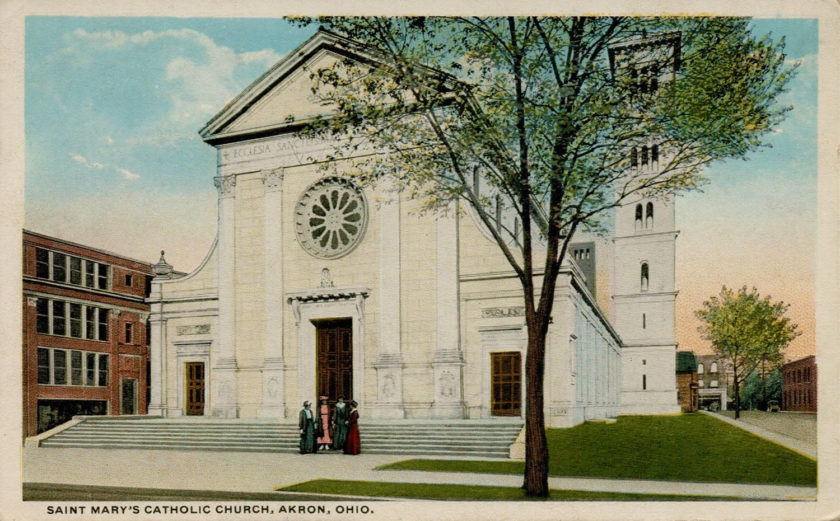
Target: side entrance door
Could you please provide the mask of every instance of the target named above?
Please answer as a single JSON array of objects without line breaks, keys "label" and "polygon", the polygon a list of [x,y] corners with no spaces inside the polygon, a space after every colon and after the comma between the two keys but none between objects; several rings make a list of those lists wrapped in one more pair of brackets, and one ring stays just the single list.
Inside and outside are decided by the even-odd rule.
[{"label": "side entrance door", "polygon": [[120,395],[120,415],[137,415],[137,379],[129,378],[121,378]]},{"label": "side entrance door", "polygon": [[521,412],[521,354],[517,352],[502,352],[498,353],[491,353],[491,413],[495,416],[519,416]]},{"label": "side entrance door", "polygon": [[327,396],[331,407],[340,396],[348,401],[353,398],[352,349],[352,319],[347,319],[319,321],[316,325],[317,372],[317,384],[318,396]]},{"label": "side entrance door", "polygon": [[187,391],[186,396],[186,415],[204,415],[204,402],[205,368],[203,362],[186,362],[186,379],[187,377],[186,387]]}]

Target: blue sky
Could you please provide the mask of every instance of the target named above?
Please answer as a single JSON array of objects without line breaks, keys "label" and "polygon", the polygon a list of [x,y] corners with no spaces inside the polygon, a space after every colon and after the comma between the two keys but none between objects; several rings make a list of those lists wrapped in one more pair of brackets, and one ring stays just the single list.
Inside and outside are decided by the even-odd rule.
[{"label": "blue sky", "polygon": [[[198,130],[229,100],[310,35],[314,28],[301,29],[276,19],[111,18],[29,17],[26,22],[25,83],[26,152],[25,181],[25,225],[28,229],[103,248],[152,262],[162,248],[177,269],[189,271],[201,261],[214,237],[216,216],[215,151],[199,139]],[[709,182],[702,193],[689,193],[678,200],[678,330],[681,348],[704,350],[690,312],[722,285],[754,285],[762,292],[792,303],[791,314],[809,333],[797,340],[795,352],[813,353],[813,304],[816,227],[816,113],[818,30],[816,20],[754,20],[755,31],[786,37],[788,59],[801,61],[799,72],[782,102],[795,108],[767,142],[773,146],[753,154],[747,159],[713,164],[706,172]]]}]

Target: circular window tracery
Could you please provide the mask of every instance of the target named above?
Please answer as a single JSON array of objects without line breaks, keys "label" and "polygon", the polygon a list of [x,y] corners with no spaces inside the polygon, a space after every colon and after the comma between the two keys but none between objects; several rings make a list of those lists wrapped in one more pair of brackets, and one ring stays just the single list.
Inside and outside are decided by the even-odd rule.
[{"label": "circular window tracery", "polygon": [[310,254],[321,259],[330,259],[342,256],[350,252],[361,240],[365,231],[368,217],[367,204],[363,193],[348,179],[331,177],[319,180],[303,192],[296,206],[295,219],[296,231],[299,243]]}]

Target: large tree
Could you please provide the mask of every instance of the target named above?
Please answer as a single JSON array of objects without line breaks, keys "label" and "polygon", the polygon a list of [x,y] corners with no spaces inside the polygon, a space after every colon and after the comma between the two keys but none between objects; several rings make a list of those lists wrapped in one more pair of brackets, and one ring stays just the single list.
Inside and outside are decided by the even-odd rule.
[{"label": "large tree", "polygon": [[576,231],[605,231],[610,210],[634,198],[697,188],[702,167],[711,161],[748,155],[788,110],[774,102],[793,73],[784,63],[783,43],[751,35],[748,20],[735,18],[534,17],[478,18],[327,18],[302,20],[349,38],[344,44],[359,56],[313,72],[313,91],[333,112],[306,127],[309,131],[337,138],[333,158],[364,182],[382,181],[424,202],[424,210],[450,212],[467,205],[487,228],[521,284],[528,335],[526,359],[526,457],[524,487],[528,496],[548,496],[548,456],[545,431],[543,393],[546,336],[552,313],[558,272]]},{"label": "large tree", "polygon": [[761,297],[755,287],[748,291],[745,286],[736,291],[723,286],[719,295],[704,301],[701,308],[694,313],[703,323],[698,329],[706,340],[710,341],[716,354],[729,360],[732,366],[735,407],[735,418],[740,417],[741,401],[740,390],[749,376],[754,373],[761,363],[779,364],[782,359],[783,351],[794,338],[799,335],[798,326],[784,315],[790,306],[782,302],[772,302],[770,296]]}]

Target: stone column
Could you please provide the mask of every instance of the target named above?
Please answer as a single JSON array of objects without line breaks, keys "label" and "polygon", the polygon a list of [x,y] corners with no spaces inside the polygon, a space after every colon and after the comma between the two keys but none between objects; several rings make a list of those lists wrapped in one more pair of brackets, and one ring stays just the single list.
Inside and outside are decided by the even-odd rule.
[{"label": "stone column", "polygon": [[218,282],[219,324],[218,340],[214,361],[211,352],[211,362],[212,368],[210,376],[212,394],[211,403],[211,416],[230,418],[238,417],[236,374],[237,368],[235,352],[235,193],[236,179],[234,175],[213,178],[219,192],[218,209]]},{"label": "stone column", "polygon": [[438,215],[436,225],[436,304],[437,317],[436,348],[433,361],[434,388],[435,396],[431,411],[432,418],[463,418],[465,414],[463,399],[463,356],[460,345],[458,239],[458,225],[457,206],[454,202],[447,215]]},{"label": "stone column", "polygon": [[265,352],[262,372],[263,378],[263,391],[262,404],[258,410],[258,417],[286,418],[285,387],[284,374],[285,370],[284,351],[284,271],[283,248],[284,240],[282,227],[283,217],[283,185],[284,173],[283,169],[275,169],[264,172],[264,263],[265,317],[264,340]]},{"label": "stone column", "polygon": [[162,318],[161,304],[152,304],[152,312],[149,318],[151,331],[149,340],[151,375],[151,385],[150,402],[148,406],[148,414],[155,416],[167,416],[166,395],[167,384],[166,377],[166,360],[167,356],[166,341],[166,320]]},{"label": "stone column", "polygon": [[395,178],[389,183],[384,183],[384,191],[387,198],[378,211],[380,240],[379,249],[379,281],[378,354],[375,364],[377,379],[377,402],[372,412],[375,418],[404,418],[402,374],[403,362],[401,352],[401,293],[400,194],[396,191]]}]

